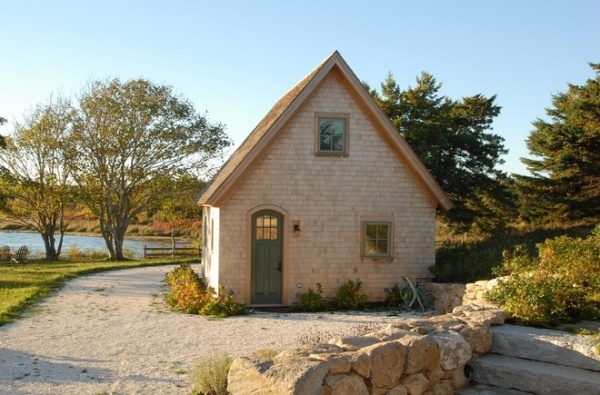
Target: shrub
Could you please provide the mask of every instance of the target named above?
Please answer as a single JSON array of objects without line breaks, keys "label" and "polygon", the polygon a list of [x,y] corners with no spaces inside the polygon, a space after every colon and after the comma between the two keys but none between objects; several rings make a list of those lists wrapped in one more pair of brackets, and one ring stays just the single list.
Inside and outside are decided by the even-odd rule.
[{"label": "shrub", "polygon": [[208,288],[206,293],[209,297],[206,298],[204,306],[199,310],[199,314],[215,316],[224,318],[230,316],[243,314],[245,311],[245,304],[234,302],[232,293],[228,293],[224,286],[220,286],[218,295],[217,296],[213,288]]},{"label": "shrub", "polygon": [[349,279],[346,283],[342,284],[332,301],[333,305],[337,308],[344,310],[350,310],[363,309],[367,303],[367,295],[361,293],[362,285],[362,281],[357,279],[356,282]]},{"label": "shrub", "polygon": [[193,386],[192,394],[197,395],[224,395],[228,394],[227,387],[227,378],[230,367],[233,361],[232,356],[214,356],[200,361],[192,373],[191,378]]},{"label": "shrub", "polygon": [[245,310],[245,305],[234,302],[232,295],[226,292],[226,288],[220,285],[218,296],[213,288],[207,286],[189,264],[186,263],[181,265],[166,275],[166,281],[170,288],[170,293],[166,295],[166,299],[170,306],[180,311],[188,313],[196,313],[204,315],[212,315],[223,317],[242,314]]},{"label": "shrub", "polygon": [[313,291],[310,287],[307,292],[301,295],[297,306],[299,310],[303,311],[312,312],[323,311],[328,309],[329,305],[327,301],[323,298],[322,293],[322,284],[317,282],[316,287],[316,291]]},{"label": "shrub", "polygon": [[196,272],[191,268],[190,264],[182,264],[166,275],[166,281],[170,288],[170,292],[166,297],[167,301],[172,308],[188,313],[196,313],[206,304],[207,288]]},{"label": "shrub", "polygon": [[582,319],[596,319],[600,317],[600,225],[585,239],[562,236],[551,239],[537,245],[538,256],[530,258],[525,247],[516,248],[514,253],[506,253],[504,265],[496,271],[498,275],[511,274],[506,281],[499,281],[498,286],[487,295],[489,299],[500,304],[517,323],[528,325],[553,325],[563,322],[570,322]]},{"label": "shrub", "polygon": [[402,288],[401,290],[400,284],[397,283],[390,288],[385,288],[384,291],[386,295],[385,303],[387,306],[398,307],[403,304],[404,300],[404,293]]}]

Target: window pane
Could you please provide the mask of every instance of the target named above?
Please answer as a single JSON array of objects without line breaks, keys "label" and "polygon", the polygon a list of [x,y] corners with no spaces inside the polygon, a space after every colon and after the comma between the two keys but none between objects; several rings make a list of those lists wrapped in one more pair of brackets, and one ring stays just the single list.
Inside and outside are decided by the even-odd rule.
[{"label": "window pane", "polygon": [[380,255],[388,254],[388,244],[387,240],[379,240],[377,246],[377,254],[382,254]]},{"label": "window pane", "polygon": [[336,152],[344,152],[345,148],[345,140],[346,128],[344,119],[319,119],[319,151]]},{"label": "window pane", "polygon": [[262,240],[263,238],[263,228],[257,228],[256,231],[256,239],[258,240]]},{"label": "window pane", "polygon": [[364,255],[381,256],[390,256],[390,231],[391,223],[365,223],[364,246]]},{"label": "window pane", "polygon": [[257,221],[256,224],[257,227],[263,227],[263,217],[258,217],[256,221]]},{"label": "window pane", "polygon": [[366,224],[366,234],[367,238],[371,239],[375,239],[377,234],[377,226],[375,225]]},{"label": "window pane", "polygon": [[273,227],[277,227],[277,218],[275,217],[270,217],[270,226]]}]

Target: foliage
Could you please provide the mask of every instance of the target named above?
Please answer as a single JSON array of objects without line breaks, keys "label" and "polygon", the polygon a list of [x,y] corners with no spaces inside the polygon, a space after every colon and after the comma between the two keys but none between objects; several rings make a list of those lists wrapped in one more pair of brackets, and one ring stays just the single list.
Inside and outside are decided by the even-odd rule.
[{"label": "foliage", "polygon": [[202,360],[198,363],[191,375],[191,379],[193,386],[192,395],[227,395],[227,378],[230,367],[233,361],[232,356],[213,356]]},{"label": "foliage", "polygon": [[154,219],[154,226],[168,231],[171,238],[173,247],[175,247],[175,237],[178,231],[183,228],[192,229],[195,227],[200,228],[198,221],[193,219],[202,217],[201,207],[195,204],[195,198],[206,183],[199,180],[191,174],[182,173],[179,178],[172,180],[165,180],[165,184],[163,187],[169,190],[169,195],[155,202],[156,206],[150,209],[150,213]]},{"label": "foliage", "polygon": [[158,201],[170,196],[172,192],[167,186],[173,180],[192,171],[198,172],[207,170],[212,160],[218,157],[231,142],[224,132],[224,127],[219,124],[210,124],[205,117],[196,113],[192,104],[187,100],[173,93],[172,87],[154,84],[144,79],[122,82],[118,79],[91,82],[79,99],[79,110],[68,145],[69,152],[67,164],[81,192],[81,200],[99,221],[101,233],[106,242],[111,259],[124,259],[122,249],[125,233],[131,221]]},{"label": "foliage", "polygon": [[434,266],[429,267],[429,271],[434,275],[434,281],[442,283],[467,283],[485,279],[489,279],[493,278],[493,268],[499,265],[502,261],[502,253],[504,249],[510,247],[510,239],[494,238],[496,237],[472,243],[444,244],[437,248],[436,253],[436,261]]},{"label": "foliage", "polygon": [[1,207],[7,216],[29,226],[41,235],[45,248],[46,259],[55,260],[60,256],[64,232],[69,224],[75,199],[75,191],[69,183],[70,174],[64,166],[66,159],[63,143],[69,134],[75,111],[68,100],[59,97],[55,100],[50,99],[46,105],[39,104],[26,116],[23,124],[17,124],[12,137],[7,139],[7,146],[0,158],[0,163],[6,171],[0,182],[6,199]]},{"label": "foliage", "polygon": [[508,279],[500,281],[498,287],[489,293],[489,298],[500,304],[513,319],[520,323],[531,325],[551,325],[583,319],[600,319],[600,235],[600,226],[597,226],[590,236],[584,239],[562,236],[537,244],[538,257],[531,257],[524,246],[511,253],[507,253],[504,266],[498,269],[498,275],[511,274]]},{"label": "foliage", "polygon": [[224,318],[225,317],[243,314],[245,313],[245,304],[234,302],[233,294],[228,292],[224,286],[220,285],[218,295],[212,288],[208,288],[207,292],[207,296],[211,296],[207,300],[203,307],[199,310],[199,314],[220,317]]},{"label": "foliage", "polygon": [[307,292],[301,295],[297,305],[297,308],[302,311],[312,312],[323,311],[327,310],[329,308],[329,304],[322,295],[323,294],[322,287],[322,283],[316,283],[316,292],[310,287]]},{"label": "foliage", "polygon": [[207,300],[213,295],[207,294],[207,287],[196,272],[191,267],[189,264],[182,264],[177,268],[170,272],[166,276],[166,281],[170,288],[170,292],[166,297],[168,303],[175,309],[188,313],[198,313],[207,302]]},{"label": "foliage", "polygon": [[109,270],[115,270],[147,266],[152,266],[181,263],[187,261],[182,259],[173,260],[157,259],[155,260],[132,260],[125,262],[116,262],[103,260],[93,261],[55,261],[49,262],[45,260],[30,260],[26,265],[10,263],[0,263],[0,277],[2,281],[2,287],[0,287],[0,326],[8,323],[18,318],[28,309],[45,298],[68,281],[76,277],[93,273]]},{"label": "foliage", "polygon": [[[0,149],[5,147],[5,143],[4,136],[0,135]],[[0,126],[1,126],[7,122],[6,118],[0,117]]]},{"label": "foliage", "polygon": [[365,308],[367,304],[367,295],[362,293],[362,281],[358,279],[354,282],[350,278],[346,283],[342,284],[332,301],[333,307],[344,310],[353,310]]},{"label": "foliage", "polygon": [[395,283],[392,287],[383,289],[386,295],[385,304],[392,307],[397,307],[403,304],[405,295],[399,283]]},{"label": "foliage", "polygon": [[173,308],[186,313],[191,313],[224,317],[235,315],[239,315],[245,313],[245,305],[240,303],[235,302],[232,295],[228,293],[225,287],[220,286],[218,294],[213,288],[207,286],[189,264],[183,264],[178,267],[166,275],[166,281],[171,290],[166,296],[166,300]]},{"label": "foliage", "polygon": [[551,226],[508,228],[502,231],[491,234],[471,231],[459,237],[445,228],[439,226],[436,237],[438,244],[436,251],[436,261],[434,266],[429,267],[429,271],[434,275],[434,281],[442,283],[467,283],[495,277],[494,268],[502,265],[504,260],[504,251],[514,249],[519,245],[531,256],[535,255],[535,245],[548,239],[564,235],[572,237],[584,237],[591,233],[592,228],[586,225],[570,223],[564,223]]},{"label": "foliage", "polygon": [[597,222],[600,217],[600,134],[600,64],[589,64],[596,74],[595,79],[588,79],[583,86],[569,84],[568,92],[552,95],[552,108],[545,109],[550,121],[538,119],[533,123],[534,129],[526,140],[529,153],[535,157],[522,159],[533,176],[517,176],[522,198],[522,216],[530,221],[564,220],[587,219],[592,222]]},{"label": "foliage", "polygon": [[480,226],[502,226],[511,213],[515,212],[514,198],[506,186],[506,174],[495,168],[504,162],[499,157],[507,152],[503,144],[504,138],[490,132],[493,119],[500,114],[500,107],[495,104],[495,96],[487,98],[480,94],[463,98],[459,102],[438,94],[441,86],[431,74],[424,72],[416,80],[416,86],[401,91],[391,72],[381,86],[381,94],[368,88],[375,99],[400,133],[406,140],[456,206],[446,214],[446,218],[454,224],[469,226],[474,222],[478,222]]}]

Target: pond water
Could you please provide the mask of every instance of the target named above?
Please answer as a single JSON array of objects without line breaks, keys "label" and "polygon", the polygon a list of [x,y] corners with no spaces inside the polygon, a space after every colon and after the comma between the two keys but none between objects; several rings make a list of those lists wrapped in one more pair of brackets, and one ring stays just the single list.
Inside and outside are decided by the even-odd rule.
[{"label": "pond water", "polygon": [[[29,247],[34,257],[43,256],[45,252],[44,245],[41,237],[38,233],[9,231],[0,231],[0,246],[10,246],[12,251],[17,249],[24,244]],[[61,254],[65,254],[72,245],[83,252],[88,251],[106,251],[106,247],[104,239],[99,236],[79,235],[65,234],[63,241],[63,245]],[[170,246],[171,242],[170,238],[162,238],[158,239],[154,238],[149,239],[139,238],[127,238],[124,243],[124,247],[128,250],[132,251],[136,258],[143,256],[143,250],[144,246],[151,247],[157,247]],[[178,240],[177,246],[185,244]]]}]

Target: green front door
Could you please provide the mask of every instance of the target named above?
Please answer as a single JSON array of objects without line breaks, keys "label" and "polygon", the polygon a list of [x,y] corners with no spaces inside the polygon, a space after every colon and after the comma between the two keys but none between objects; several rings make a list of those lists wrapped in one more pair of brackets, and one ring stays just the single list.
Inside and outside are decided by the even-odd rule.
[{"label": "green front door", "polygon": [[252,216],[252,258],[251,281],[251,304],[281,304],[282,277],[282,253],[283,219],[282,215],[272,210],[265,210],[257,213]]}]

